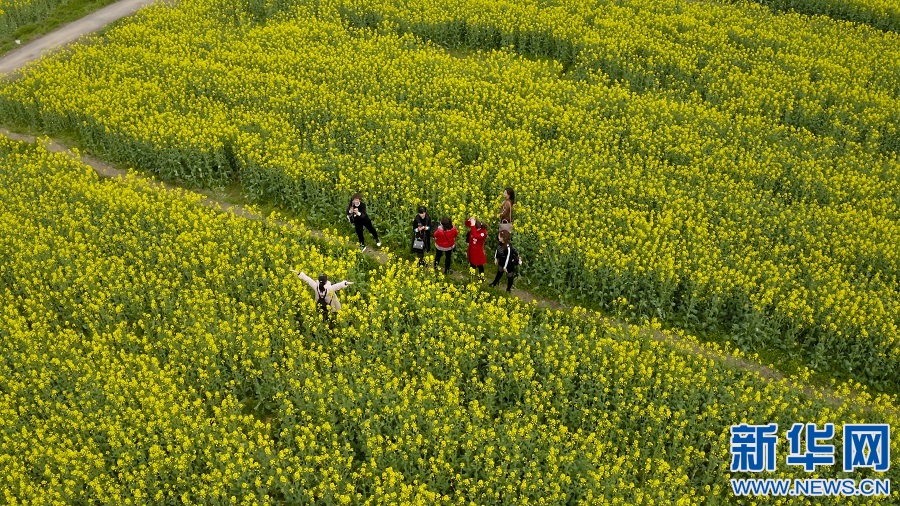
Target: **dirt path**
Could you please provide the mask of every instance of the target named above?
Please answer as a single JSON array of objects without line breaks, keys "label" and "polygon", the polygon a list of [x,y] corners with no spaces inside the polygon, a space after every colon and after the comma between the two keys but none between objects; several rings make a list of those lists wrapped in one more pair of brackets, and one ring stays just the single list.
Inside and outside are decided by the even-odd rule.
[{"label": "dirt path", "polygon": [[[782,381],[786,379],[784,374],[774,369],[749,360],[715,350],[692,341],[658,331],[654,331],[652,335],[653,339],[666,343],[693,355],[702,356],[715,362],[754,373],[769,381]],[[113,178],[124,177],[128,172],[110,165],[88,154],[76,154],[70,147],[51,139],[47,146],[50,151],[58,153],[63,152],[89,166],[102,178]],[[266,217],[242,205],[230,203],[220,199],[212,192],[196,192],[204,195],[203,204],[218,211],[230,213],[250,220],[264,220]],[[514,288],[511,295],[527,303],[535,301],[539,307],[562,311],[571,311],[572,308],[556,300],[544,298],[525,290]],[[841,404],[847,400],[835,394],[829,389],[815,387],[787,380],[790,385],[801,390],[811,398],[817,393],[822,394],[826,400],[835,405]],[[33,143],[37,141],[34,136],[16,133],[0,126],[0,134],[15,140]],[[386,264],[389,260],[386,254],[373,248],[364,253],[382,264]],[[138,178],[150,181],[167,189],[181,188],[149,176],[138,174]],[[460,282],[466,282],[469,277],[468,272],[454,272],[448,278]],[[307,228],[312,236],[328,241],[337,240],[318,231]],[[623,324],[612,319],[597,315],[598,320],[615,324]],[[278,220],[272,221],[280,226],[293,227],[291,223]],[[354,247],[355,241],[349,240],[345,243],[349,247]]]},{"label": "dirt path", "polygon": [[132,14],[141,8],[158,0],[123,0],[107,6],[28,43],[23,46],[9,52],[0,59],[0,75],[9,74],[14,72],[30,62],[38,59],[45,53],[75,41],[81,36],[95,32],[121,18]]}]

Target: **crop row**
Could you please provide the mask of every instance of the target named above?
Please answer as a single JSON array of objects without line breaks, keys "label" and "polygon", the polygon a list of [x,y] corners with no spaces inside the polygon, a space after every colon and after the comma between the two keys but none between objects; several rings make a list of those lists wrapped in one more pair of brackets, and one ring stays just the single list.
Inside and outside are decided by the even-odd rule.
[{"label": "crop row", "polygon": [[638,93],[661,89],[683,101],[698,101],[729,114],[761,116],[778,125],[799,128],[843,142],[850,140],[890,154],[900,150],[900,118],[897,106],[900,77],[900,35],[799,16],[775,15],[762,8],[671,1],[630,0],[626,2],[585,0],[552,7],[542,2],[488,2],[473,0],[453,4],[436,0],[413,4],[395,0],[369,0],[365,2],[337,2],[336,9],[347,24],[413,34],[445,46],[491,50],[507,48],[530,57],[552,58],[563,65],[562,73],[569,78],[613,80]]},{"label": "crop row", "polygon": [[[819,15],[850,22],[866,24],[879,29],[900,32],[900,7],[897,3],[890,0],[759,0],[758,3],[777,11],[792,11],[808,15]],[[735,0],[738,2],[747,0]]]},{"label": "crop row", "polygon": [[[652,330],[612,326],[586,311],[556,312],[411,275],[402,260],[375,267],[356,252],[313,242],[307,235],[265,222],[252,222],[203,208],[195,195],[170,192],[133,180],[99,181],[89,168],[44,148],[0,140],[0,218],[0,407],[5,421],[0,432],[0,485],[5,503],[66,504],[85,502],[251,504],[272,502],[354,504],[370,499],[386,503],[449,504],[560,504],[577,502],[619,504],[695,504],[714,499],[730,501],[728,429],[736,423],[861,422],[897,423],[891,399],[858,395],[853,403],[807,397],[786,383],[770,382],[654,340]],[[292,267],[358,281],[342,293],[344,305],[334,331],[323,327],[305,285],[287,272]],[[802,476],[796,469],[779,466],[781,476]],[[833,476],[836,468],[823,468],[821,476]]]},{"label": "crop row", "polygon": [[20,26],[39,21],[52,12],[61,5],[70,0],[0,0],[0,34],[6,35],[15,32]]},{"label": "crop row", "polygon": [[[0,89],[0,116],[53,131],[73,131],[87,146],[113,159],[158,172],[164,178],[217,186],[239,179],[247,192],[307,215],[320,225],[340,223],[349,193],[363,191],[384,238],[405,246],[409,219],[420,203],[459,222],[471,213],[485,218],[497,212],[501,188],[513,185],[522,199],[516,208],[516,242],[530,261],[523,274],[532,282],[612,309],[623,298],[637,316],[651,316],[730,334],[743,346],[776,346],[803,355],[810,364],[839,370],[875,384],[896,386],[900,365],[898,267],[900,260],[898,163],[889,137],[893,127],[892,82],[863,66],[864,60],[896,74],[896,62],[882,61],[894,46],[892,35],[854,31],[849,44],[832,30],[802,39],[789,67],[762,63],[762,57],[732,64],[747,71],[724,72],[723,62],[735,57],[728,45],[705,81],[723,91],[719,105],[693,91],[656,86],[638,88],[608,79],[615,69],[586,70],[585,49],[576,60],[584,72],[581,78],[569,78],[560,60],[523,58],[524,50],[449,52],[429,41],[442,39],[396,29],[406,10],[369,23],[347,21],[353,14],[338,4],[284,6],[263,24],[252,8],[187,1],[175,8],[157,7],[110,31],[102,44],[83,46],[46,61]],[[858,110],[847,128],[871,124],[866,135],[839,139],[840,133],[788,126],[759,105],[775,98],[768,74],[808,78],[813,110],[829,100],[825,124],[840,110]],[[600,45],[621,72],[649,71],[659,58],[609,41]],[[649,7],[638,16],[607,21],[630,31],[665,24],[668,17]],[[714,50],[713,19],[691,12],[698,28],[684,31]],[[822,54],[838,56],[866,79],[847,78],[839,65],[823,67],[817,80],[812,75]],[[744,31],[748,41],[786,27],[770,13],[771,25]],[[655,50],[672,58],[693,46],[680,41]],[[489,19],[513,25],[524,20],[515,11]],[[562,19],[555,9],[543,9],[534,23]],[[444,14],[425,10],[431,26],[442,26]],[[778,90],[794,90],[796,82],[783,81]],[[474,6],[455,15],[476,17]],[[868,107],[868,96],[885,107]]]}]

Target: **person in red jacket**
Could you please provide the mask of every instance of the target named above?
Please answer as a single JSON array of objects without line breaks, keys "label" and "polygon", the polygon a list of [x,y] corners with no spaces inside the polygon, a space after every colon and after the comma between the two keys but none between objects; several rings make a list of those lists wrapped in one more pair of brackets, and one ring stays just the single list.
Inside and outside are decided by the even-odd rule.
[{"label": "person in red jacket", "polygon": [[486,224],[482,221],[476,221],[475,217],[471,217],[466,220],[466,225],[469,229],[467,236],[467,256],[471,267],[475,269],[479,272],[479,277],[483,282],[484,278],[484,266],[486,263],[486,257],[484,247],[487,235],[487,231]]},{"label": "person in red jacket", "polygon": [[455,248],[455,242],[459,231],[453,226],[450,218],[445,216],[441,218],[439,226],[433,235],[435,242],[435,247],[436,251],[434,263],[434,268],[437,269],[442,255],[446,257],[444,271],[445,275],[450,273],[451,257],[452,252]]}]

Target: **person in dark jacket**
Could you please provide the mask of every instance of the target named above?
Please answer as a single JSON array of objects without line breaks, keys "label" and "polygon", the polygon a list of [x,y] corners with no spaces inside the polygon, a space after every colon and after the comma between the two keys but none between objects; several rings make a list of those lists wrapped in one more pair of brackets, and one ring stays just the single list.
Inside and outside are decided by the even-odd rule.
[{"label": "person in dark jacket", "polygon": [[[430,216],[424,206],[418,207],[418,214],[414,217],[413,226],[413,240],[411,249],[414,254],[418,255],[419,260],[418,264],[421,268],[425,266],[424,255],[426,251],[430,251],[431,243],[431,229],[432,221]],[[421,247],[417,249],[418,242],[421,242]]]},{"label": "person in dark jacket", "polygon": [[363,251],[367,250],[363,234],[363,228],[368,229],[376,242],[376,246],[380,247],[381,243],[377,233],[366,210],[366,205],[362,200],[362,195],[356,192],[351,198],[347,211],[347,219],[354,225],[360,246]]},{"label": "person in dark jacket", "polygon": [[507,292],[511,292],[514,278],[517,274],[518,268],[522,261],[514,247],[511,244],[510,235],[508,231],[502,230],[499,235],[500,243],[495,252],[494,261],[498,268],[495,278],[489,286],[496,287],[504,274],[507,276]]},{"label": "person in dark jacket", "polygon": [[487,228],[485,223],[472,217],[466,220],[466,226],[470,229],[466,238],[468,246],[467,251],[467,256],[471,267],[477,270],[482,281],[484,280],[484,266],[486,263],[486,257],[484,249],[484,245],[487,237]]},{"label": "person in dark jacket", "polygon": [[442,255],[446,255],[444,273],[448,275],[451,271],[450,269],[451,263],[451,255],[455,247],[455,243],[458,231],[452,224],[450,218],[445,216],[441,218],[439,227],[434,233],[435,245],[436,251],[434,263],[434,268],[437,269]]}]

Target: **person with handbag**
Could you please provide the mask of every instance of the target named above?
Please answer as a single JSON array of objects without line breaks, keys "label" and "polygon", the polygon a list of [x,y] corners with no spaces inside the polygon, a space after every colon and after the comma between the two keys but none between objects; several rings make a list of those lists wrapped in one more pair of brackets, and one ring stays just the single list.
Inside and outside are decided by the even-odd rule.
[{"label": "person with handbag", "polygon": [[347,211],[347,219],[354,225],[360,246],[363,252],[367,249],[363,234],[363,228],[368,229],[376,242],[376,246],[380,247],[381,243],[378,235],[367,212],[366,205],[362,200],[362,195],[356,192],[351,198]]},{"label": "person with handbag", "polygon": [[425,267],[424,255],[426,251],[430,251],[431,241],[431,230],[432,220],[425,207],[421,205],[418,209],[418,214],[414,217],[413,226],[413,239],[411,251],[419,257],[418,263],[419,267]]},{"label": "person with handbag", "polygon": [[489,286],[496,287],[505,273],[507,279],[507,293],[511,292],[514,279],[517,274],[518,268],[523,262],[517,251],[511,244],[511,237],[508,231],[503,230],[499,234],[499,239],[500,243],[495,252],[494,261],[498,268],[495,278]]},{"label": "person with handbag", "polygon": [[436,251],[434,263],[434,268],[437,269],[442,256],[445,256],[445,264],[444,273],[447,274],[451,273],[451,257],[452,253],[455,248],[455,242],[458,235],[458,230],[452,224],[450,217],[441,217],[440,224],[434,234],[435,245]]},{"label": "person with handbag", "polygon": [[470,216],[466,221],[466,225],[469,229],[466,239],[468,245],[467,252],[467,256],[471,267],[479,272],[479,277],[482,282],[484,279],[484,266],[486,263],[486,257],[484,249],[484,245],[487,237],[487,228],[485,223]]},{"label": "person with handbag", "polygon": [[338,311],[342,308],[340,302],[335,292],[354,283],[346,280],[332,285],[326,274],[320,274],[317,282],[304,273],[292,269],[291,272],[295,274],[309,285],[313,290],[317,308],[321,311],[324,322],[328,323],[329,327],[333,327],[334,323],[333,316],[330,310]]},{"label": "person with handbag", "polygon": [[511,187],[507,187],[503,193],[504,200],[501,206],[501,211],[497,216],[500,220],[500,225],[499,230],[508,232],[511,234],[513,233],[512,218],[512,212],[515,201],[515,192]]}]

